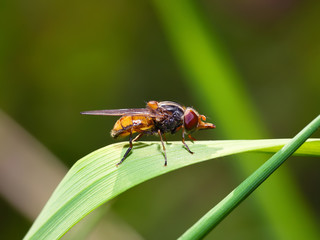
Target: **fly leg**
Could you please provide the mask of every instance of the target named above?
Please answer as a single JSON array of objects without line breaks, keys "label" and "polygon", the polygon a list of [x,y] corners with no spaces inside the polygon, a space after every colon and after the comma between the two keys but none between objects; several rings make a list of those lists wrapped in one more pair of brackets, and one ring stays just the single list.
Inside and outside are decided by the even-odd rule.
[{"label": "fly leg", "polygon": [[165,158],[165,162],[164,166],[167,166],[167,158],[165,146],[163,140],[162,135],[160,130],[158,130],[158,134],[159,134],[163,149]]},{"label": "fly leg", "polygon": [[165,134],[162,135],[162,136],[165,142],[167,143],[167,140]]},{"label": "fly leg", "polygon": [[133,142],[138,141],[138,139],[140,139],[144,134],[145,133],[141,133],[137,135],[132,141]]},{"label": "fly leg", "polygon": [[192,134],[188,134],[189,139],[193,141],[197,141],[196,140],[195,138],[190,135]]},{"label": "fly leg", "polygon": [[193,154],[194,152],[191,151],[188,146],[185,142],[185,130],[183,127],[182,134],[182,141],[184,145],[189,153]]},{"label": "fly leg", "polygon": [[123,157],[120,162],[116,164],[116,166],[120,165],[125,159],[128,155],[130,151],[131,151],[133,146],[132,143],[133,139],[132,141],[132,133],[130,130],[130,135],[129,142],[130,146],[129,147],[125,153]]}]

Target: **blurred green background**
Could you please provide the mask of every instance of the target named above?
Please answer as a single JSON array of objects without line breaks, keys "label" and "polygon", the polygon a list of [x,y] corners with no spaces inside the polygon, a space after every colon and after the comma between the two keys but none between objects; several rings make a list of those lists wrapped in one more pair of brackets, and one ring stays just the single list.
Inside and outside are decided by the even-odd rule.
[{"label": "blurred green background", "polygon": [[[320,71],[320,39],[319,20],[320,2],[291,0],[271,1],[176,1],[90,1],[14,1],[2,0],[0,5],[0,108],[3,112],[0,116],[0,194],[0,239],[22,239],[63,174],[79,158],[101,147],[115,142],[108,134],[117,118],[80,116],[79,112],[84,110],[143,107],[148,100],[170,100],[192,106],[218,126],[216,130],[196,133],[196,139],[284,138],[293,136],[319,113]],[[107,222],[122,222],[110,228],[129,233],[122,236],[108,235],[110,239],[130,239],[133,235],[137,239],[175,239],[236,186],[248,175],[237,169],[242,159],[224,158],[191,166],[154,179],[124,193],[109,203],[105,218]],[[275,229],[254,194],[243,203],[209,235],[209,239],[290,239],[286,233],[282,234]],[[290,173],[288,189],[293,188],[299,199],[303,213],[315,227],[319,227],[320,207],[319,178],[319,159],[292,157],[276,174],[280,175],[284,168]],[[208,53],[197,37],[204,32],[205,43],[212,44]],[[19,162],[30,158],[24,152],[40,158],[32,164],[25,160],[23,167]],[[205,64],[211,53],[217,57],[217,65]],[[263,156],[245,154],[244,159],[254,161]],[[42,202],[31,212],[29,205],[41,198]],[[46,170],[55,180],[47,186]],[[35,187],[34,182],[48,192],[27,189]],[[223,86],[220,76],[230,83],[229,88]],[[178,134],[167,139],[179,141],[182,137]],[[251,121],[256,124],[257,131],[250,129]],[[304,234],[302,230],[296,237],[301,239]],[[200,21],[200,31],[198,27],[194,20]],[[150,137],[142,140],[154,140],[158,138]],[[264,185],[257,191],[264,192]],[[242,124],[248,118],[249,125]],[[276,189],[277,183],[269,187]],[[320,137],[319,132],[313,137]]]}]

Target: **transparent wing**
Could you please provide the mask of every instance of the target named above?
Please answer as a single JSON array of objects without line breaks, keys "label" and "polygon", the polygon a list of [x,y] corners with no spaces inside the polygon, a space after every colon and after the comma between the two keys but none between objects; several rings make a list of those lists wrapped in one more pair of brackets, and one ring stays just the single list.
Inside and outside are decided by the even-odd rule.
[{"label": "transparent wing", "polygon": [[81,112],[81,114],[92,115],[98,115],[117,116],[122,116],[127,115],[125,116],[140,115],[146,115],[152,117],[160,117],[161,115],[161,114],[155,111],[145,108],[138,108],[136,109],[117,109],[103,110],[99,110],[87,111]]}]

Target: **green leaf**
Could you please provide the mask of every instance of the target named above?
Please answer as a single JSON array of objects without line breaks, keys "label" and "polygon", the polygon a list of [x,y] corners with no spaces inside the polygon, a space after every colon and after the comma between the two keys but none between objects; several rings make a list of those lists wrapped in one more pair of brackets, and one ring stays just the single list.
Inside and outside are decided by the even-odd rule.
[{"label": "green leaf", "polygon": [[[171,142],[166,144],[168,160],[168,166],[164,168],[164,159],[160,142],[139,142],[134,144],[133,151],[123,163],[117,168],[115,164],[120,161],[129,144],[124,142],[110,145],[93,152],[76,162],[59,185],[36,220],[24,239],[55,239],[59,238],[84,217],[99,206],[128,189],[147,180],[182,167],[208,160],[238,153],[252,151],[264,151],[271,152],[281,147],[290,141],[290,139],[270,139],[268,140],[238,140],[216,141],[198,141],[193,143],[188,142],[190,149],[196,153],[192,154],[188,153],[181,142]],[[310,139],[295,153],[305,155],[316,156],[320,156],[320,139]]]}]

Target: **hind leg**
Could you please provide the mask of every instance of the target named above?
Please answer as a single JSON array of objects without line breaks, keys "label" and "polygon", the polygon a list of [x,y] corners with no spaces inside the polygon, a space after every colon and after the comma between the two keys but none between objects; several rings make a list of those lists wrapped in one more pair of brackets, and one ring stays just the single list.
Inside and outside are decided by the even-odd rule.
[{"label": "hind leg", "polygon": [[139,133],[132,141],[134,142],[139,140],[144,134],[145,133]]},{"label": "hind leg", "polygon": [[133,139],[132,138],[132,133],[130,130],[130,135],[129,142],[130,146],[129,147],[125,153],[123,157],[120,162],[116,164],[117,166],[121,164],[125,159],[128,155],[132,149],[133,145],[132,144]]}]

